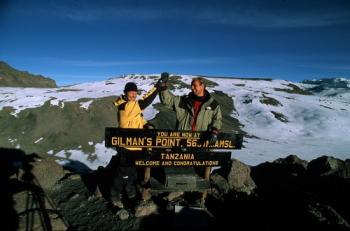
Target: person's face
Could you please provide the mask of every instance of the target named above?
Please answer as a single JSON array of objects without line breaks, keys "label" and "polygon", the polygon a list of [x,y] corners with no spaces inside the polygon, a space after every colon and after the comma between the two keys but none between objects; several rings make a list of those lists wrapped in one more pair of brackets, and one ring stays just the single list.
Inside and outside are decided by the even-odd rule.
[{"label": "person's face", "polygon": [[200,81],[196,80],[198,81],[194,81],[192,84],[191,89],[192,87],[192,92],[197,96],[204,96],[205,89],[204,84],[203,85]]},{"label": "person's face", "polygon": [[126,94],[128,101],[135,101],[137,97],[137,91],[129,91],[127,92],[126,93]]}]

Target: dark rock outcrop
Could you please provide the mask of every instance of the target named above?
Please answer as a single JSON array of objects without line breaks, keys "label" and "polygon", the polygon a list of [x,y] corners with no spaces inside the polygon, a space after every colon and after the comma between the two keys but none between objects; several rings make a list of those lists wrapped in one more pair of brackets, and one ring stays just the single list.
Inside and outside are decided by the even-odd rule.
[{"label": "dark rock outcrop", "polygon": [[308,173],[314,176],[333,176],[345,179],[349,179],[350,177],[350,160],[348,159],[344,161],[328,156],[323,156],[318,158],[311,161],[308,165]]},{"label": "dark rock outcrop", "polygon": [[[339,160],[331,157],[321,157],[308,163],[294,156],[289,156],[286,158],[277,160],[271,163],[264,163],[252,168],[252,177],[258,186],[257,194],[260,198],[261,202],[265,208],[264,213],[274,218],[269,225],[280,229],[289,230],[301,229],[305,227],[312,227],[316,229],[327,230],[346,230],[350,228],[347,221],[349,220],[350,210],[345,208],[344,203],[348,202],[348,195],[350,195],[350,182],[342,177],[346,171],[346,161]],[[332,161],[334,168],[327,168],[328,165],[326,160]],[[335,174],[323,174],[326,170]]]},{"label": "dark rock outcrop", "polygon": [[[112,208],[102,193],[102,197],[95,193],[101,181],[106,180],[100,187],[108,186],[108,171],[101,174],[102,168],[96,172],[88,169],[75,172],[70,164],[70,171],[65,170],[55,162],[53,158],[34,159],[26,156],[23,152],[16,150],[17,158],[4,160],[1,163],[16,163],[1,168],[2,183],[6,183],[9,188],[14,187],[9,182],[9,177],[18,172],[18,177],[22,179],[17,182],[24,183],[25,189],[18,193],[11,194],[7,199],[15,204],[9,204],[7,213],[17,217],[17,225],[22,229],[28,225],[24,216],[31,211],[39,210],[43,213],[37,213],[38,218],[44,218],[46,226],[54,230],[150,230],[167,229],[176,230],[189,228],[193,229],[208,230],[256,229],[261,230],[298,230],[305,229],[328,230],[350,230],[350,210],[348,204],[348,198],[350,194],[350,184],[348,176],[348,160],[344,161],[329,157],[321,157],[309,162],[300,159],[295,155],[251,167],[237,160],[232,160],[228,165],[214,171],[211,177],[212,188],[206,200],[206,210],[183,208],[181,213],[175,213],[167,208],[167,202],[164,198],[164,194],[152,192],[151,201],[140,203],[140,197],[135,201],[125,203],[126,208],[119,210]],[[36,201],[38,207],[26,208],[27,201],[27,191],[31,193],[30,201]],[[36,221],[32,226],[34,230],[42,228],[42,223]],[[18,165],[18,156],[23,159],[28,159],[27,164]],[[196,225],[196,217],[201,217],[202,221]],[[28,171],[34,180],[28,181]],[[21,166],[18,171],[10,166]]]}]

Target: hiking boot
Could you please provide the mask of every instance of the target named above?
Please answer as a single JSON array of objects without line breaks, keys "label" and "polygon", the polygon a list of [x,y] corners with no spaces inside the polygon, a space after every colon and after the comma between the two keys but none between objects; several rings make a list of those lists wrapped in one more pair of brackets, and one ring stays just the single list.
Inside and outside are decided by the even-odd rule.
[{"label": "hiking boot", "polygon": [[116,215],[120,220],[124,220],[128,219],[130,215],[128,211],[124,209],[120,209],[116,214]]},{"label": "hiking boot", "polygon": [[111,202],[114,208],[115,207],[120,209],[124,208],[124,205],[121,200],[115,200],[117,201],[113,201]]},{"label": "hiking boot", "polygon": [[128,199],[132,199],[132,198],[136,197],[136,185],[133,183],[128,182],[126,185],[125,190],[126,194],[128,198]]}]

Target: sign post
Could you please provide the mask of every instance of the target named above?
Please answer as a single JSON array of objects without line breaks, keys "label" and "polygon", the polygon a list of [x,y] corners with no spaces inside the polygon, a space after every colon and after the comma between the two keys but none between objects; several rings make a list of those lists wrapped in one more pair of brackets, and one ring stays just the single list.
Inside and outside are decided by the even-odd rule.
[{"label": "sign post", "polygon": [[[135,129],[105,128],[105,146],[119,149],[121,148],[130,150],[130,158],[135,167],[145,167],[144,176],[144,185],[151,181],[151,189],[162,191],[204,191],[202,198],[202,202],[204,202],[209,186],[209,180],[211,168],[223,165],[231,159],[231,151],[215,151],[216,149],[225,150],[240,149],[242,146],[243,136],[235,133],[219,133],[216,143],[210,144],[208,140],[209,136],[208,132],[187,131]],[[152,181],[151,173],[150,169],[155,167],[164,168],[175,168],[167,174],[163,185],[156,181]],[[183,169],[190,168],[194,169],[194,167],[205,167],[204,178],[199,178],[198,176],[194,176],[194,172],[186,175],[184,172],[192,172]],[[144,190],[143,199],[146,199],[149,192]],[[178,172],[178,174],[170,174],[170,172],[174,173]]]}]

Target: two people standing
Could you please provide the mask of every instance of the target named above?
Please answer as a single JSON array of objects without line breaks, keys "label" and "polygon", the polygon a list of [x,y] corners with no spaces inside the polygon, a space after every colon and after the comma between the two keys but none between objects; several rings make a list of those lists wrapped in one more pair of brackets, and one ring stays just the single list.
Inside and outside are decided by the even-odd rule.
[{"label": "two people standing", "polygon": [[[142,112],[146,107],[150,105],[159,93],[161,103],[174,110],[176,114],[176,130],[206,131],[210,132],[209,143],[215,143],[219,132],[222,126],[222,115],[220,105],[211,95],[206,89],[205,81],[201,78],[193,78],[191,84],[191,91],[188,95],[178,96],[173,95],[168,88],[169,73],[163,72],[160,79],[151,90],[147,93],[139,100],[137,100],[137,87],[135,83],[130,82],[125,85],[124,95],[118,98],[114,103],[118,110],[118,123],[120,128],[133,128],[142,129],[147,128],[148,123],[143,117]],[[113,183],[111,190],[111,199],[114,206],[121,208],[123,207],[121,200],[121,193],[125,191],[129,199],[136,196],[136,188],[135,183],[137,174],[135,167],[131,167],[128,161],[128,155],[132,155],[132,151],[141,151],[133,148],[118,150],[119,163],[114,172]]]}]

